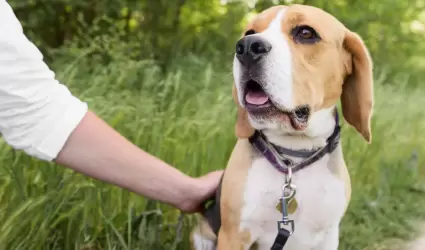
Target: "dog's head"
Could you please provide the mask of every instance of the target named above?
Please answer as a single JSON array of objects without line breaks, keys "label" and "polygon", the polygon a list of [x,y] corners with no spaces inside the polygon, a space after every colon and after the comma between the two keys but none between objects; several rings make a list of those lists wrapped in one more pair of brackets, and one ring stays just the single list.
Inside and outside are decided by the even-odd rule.
[{"label": "dog's head", "polygon": [[315,7],[299,5],[275,6],[264,11],[258,15],[251,21],[246,29],[242,38],[237,42],[233,68],[234,82],[233,96],[238,105],[238,117],[236,125],[236,133],[239,138],[246,138],[253,134],[254,129],[274,129],[286,134],[308,134],[314,125],[318,126],[324,121],[321,117],[331,114],[337,102],[341,100],[343,114],[346,121],[350,124],[369,142],[371,141],[371,131],[370,124],[373,102],[373,91],[372,64],[368,51],[360,37],[346,28],[342,23],[329,14]]}]

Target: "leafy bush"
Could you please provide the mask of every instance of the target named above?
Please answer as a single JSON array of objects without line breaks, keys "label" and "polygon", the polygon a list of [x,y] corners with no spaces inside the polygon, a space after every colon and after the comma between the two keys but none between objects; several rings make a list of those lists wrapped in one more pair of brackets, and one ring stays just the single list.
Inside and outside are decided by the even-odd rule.
[{"label": "leafy bush", "polygon": [[104,53],[117,43],[127,43],[125,57],[136,59],[154,59],[165,71],[174,59],[190,53],[212,57],[227,56],[233,54],[234,44],[241,33],[249,14],[260,11],[274,4],[302,3],[322,8],[334,15],[348,27],[362,36],[371,50],[375,62],[380,68],[387,67],[390,76],[404,74],[409,76],[409,84],[415,84],[422,78],[424,61],[425,46],[423,42],[423,14],[425,5],[423,1],[410,0],[400,1],[389,0],[371,1],[341,0],[336,1],[318,0],[288,0],[284,1],[272,0],[213,0],[209,1],[199,0],[154,0],[144,0],[140,1],[120,0],[97,1],[93,0],[78,1],[62,0],[9,0],[22,23],[28,36],[41,48],[47,57],[51,60],[50,48],[58,48],[72,41],[74,46],[84,48],[92,46],[93,38],[99,49]]}]

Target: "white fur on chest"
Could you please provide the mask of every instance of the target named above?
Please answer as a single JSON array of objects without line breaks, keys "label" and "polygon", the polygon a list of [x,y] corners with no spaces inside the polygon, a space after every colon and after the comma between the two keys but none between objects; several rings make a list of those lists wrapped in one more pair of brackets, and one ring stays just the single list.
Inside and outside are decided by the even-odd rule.
[{"label": "white fur on chest", "polygon": [[[296,212],[289,217],[295,221],[295,232],[289,239],[284,250],[311,250],[322,249],[321,246],[329,244],[324,242],[330,231],[337,230],[345,209],[347,202],[344,183],[328,169],[329,155],[325,155],[323,158],[293,175],[293,183],[297,186],[296,198],[298,205]],[[280,196],[282,195],[281,191],[285,181],[285,175],[277,170],[263,157],[254,160],[248,174],[244,192],[244,204],[242,208],[240,229],[250,231],[251,235],[252,243],[256,242],[259,250],[269,250],[272,245],[277,234],[277,221],[281,219],[281,215],[276,209],[276,205]]]}]

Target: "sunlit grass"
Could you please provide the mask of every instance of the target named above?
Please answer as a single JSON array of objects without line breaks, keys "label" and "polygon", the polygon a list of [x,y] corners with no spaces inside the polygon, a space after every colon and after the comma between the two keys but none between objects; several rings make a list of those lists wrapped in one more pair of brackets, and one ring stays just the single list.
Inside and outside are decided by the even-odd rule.
[{"label": "sunlit grass", "polygon": [[[119,60],[108,66],[97,66],[84,56],[75,62],[60,63],[57,76],[78,96],[88,102],[90,107],[126,137],[142,148],[193,176],[224,167],[234,143],[233,126],[235,119],[235,108],[231,98],[231,70],[224,71],[210,65],[204,60],[185,60],[175,66],[176,70],[163,77],[157,68],[149,62],[138,62]],[[0,140],[0,249],[89,249],[188,249],[187,233],[193,220],[191,216],[185,216],[183,241],[174,248],[175,234],[174,224],[177,220],[178,211],[106,184],[95,181],[53,164],[42,162],[13,151]],[[353,198],[347,214],[342,223],[341,250],[362,249],[391,237],[407,237],[411,233],[407,220],[425,218],[425,199],[421,186],[417,187],[420,166],[424,164],[425,147],[423,133],[425,126],[424,110],[425,100],[420,89],[408,89],[401,82],[384,83],[379,80],[375,84],[376,102],[373,123],[373,143],[369,146],[347,125],[343,125],[342,142],[353,185]]]}]

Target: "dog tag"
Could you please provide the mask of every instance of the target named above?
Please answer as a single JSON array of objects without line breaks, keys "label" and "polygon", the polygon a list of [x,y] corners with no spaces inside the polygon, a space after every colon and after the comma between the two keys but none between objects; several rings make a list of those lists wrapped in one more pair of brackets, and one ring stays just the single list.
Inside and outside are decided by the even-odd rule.
[{"label": "dog tag", "polygon": [[[288,213],[291,214],[295,213],[296,210],[298,205],[296,200],[297,199],[293,198],[288,202]],[[279,201],[276,206],[276,210],[280,212],[281,214],[282,212],[282,199],[279,199]]]}]

